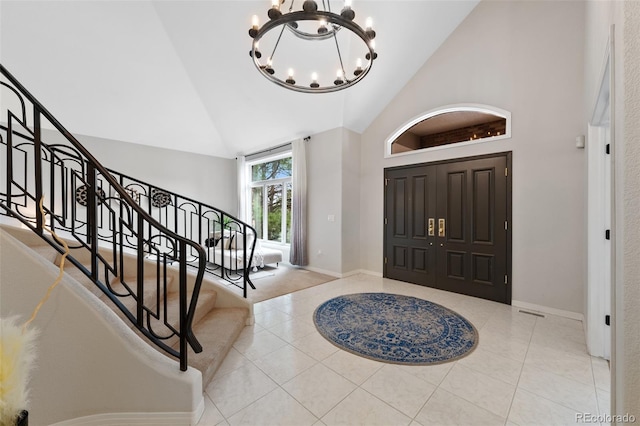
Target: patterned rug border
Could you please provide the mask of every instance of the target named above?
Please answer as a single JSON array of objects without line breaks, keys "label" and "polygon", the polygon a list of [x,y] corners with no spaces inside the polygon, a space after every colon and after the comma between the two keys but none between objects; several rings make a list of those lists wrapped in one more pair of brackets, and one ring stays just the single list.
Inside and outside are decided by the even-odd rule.
[{"label": "patterned rug border", "polygon": [[[479,334],[475,326],[472,322],[467,319],[462,315],[450,308],[428,300],[412,296],[394,293],[380,292],[365,292],[361,293],[354,293],[346,294],[334,297],[323,302],[313,311],[313,321],[317,331],[329,342],[337,348],[361,357],[384,363],[409,366],[427,366],[443,364],[456,361],[463,358],[473,353],[479,344]],[[317,313],[319,309],[332,300],[347,296],[364,295],[367,294],[374,294],[398,296],[425,301],[454,314],[462,318],[471,326],[474,337],[474,346],[466,352],[462,354],[445,360],[429,362],[406,362],[382,359],[378,357],[366,355],[339,344],[332,339],[328,337],[322,329],[317,323]]]}]

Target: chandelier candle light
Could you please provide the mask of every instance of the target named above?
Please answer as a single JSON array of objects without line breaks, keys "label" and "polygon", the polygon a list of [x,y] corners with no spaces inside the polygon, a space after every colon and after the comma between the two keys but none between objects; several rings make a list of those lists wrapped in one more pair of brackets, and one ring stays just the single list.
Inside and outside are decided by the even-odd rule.
[{"label": "chandelier candle light", "polygon": [[[269,80],[281,86],[298,92],[309,93],[326,93],[341,90],[356,84],[366,76],[377,56],[375,49],[375,32],[372,28],[372,20],[368,17],[364,29],[354,22],[355,15],[351,0],[345,0],[340,13],[333,13],[330,0],[321,0],[322,8],[313,0],[302,1],[302,10],[294,10],[295,0],[290,0],[289,11],[283,14],[285,0],[272,0],[271,7],[267,13],[269,20],[260,28],[258,15],[252,17],[249,35],[253,40],[250,54],[258,71]],[[353,68],[344,62],[343,54],[354,53],[362,53],[366,63],[359,57],[354,61]],[[263,54],[258,46],[261,39],[269,46],[265,51],[270,50],[270,54],[262,61]],[[291,53],[286,53],[297,41],[310,42]],[[299,70],[306,71],[305,67],[309,68],[309,77],[304,83],[300,83],[304,78]],[[316,69],[311,59],[318,59],[323,59]],[[274,67],[274,60],[277,52],[279,67]],[[349,50],[344,49],[344,45],[349,46]],[[349,41],[348,36],[354,36]],[[293,62],[297,60],[297,67]]]}]

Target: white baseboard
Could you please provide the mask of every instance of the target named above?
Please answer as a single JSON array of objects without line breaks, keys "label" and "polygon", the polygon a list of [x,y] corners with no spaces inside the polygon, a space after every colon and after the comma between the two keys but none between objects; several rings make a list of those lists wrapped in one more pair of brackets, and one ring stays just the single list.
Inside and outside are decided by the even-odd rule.
[{"label": "white baseboard", "polygon": [[563,317],[580,321],[584,322],[584,315],[580,313],[553,308],[529,303],[515,300],[512,300],[512,306],[513,306],[536,312],[549,314]]},{"label": "white baseboard", "polygon": [[342,274],[336,272],[308,266],[305,266],[302,268],[310,271],[327,275],[337,278],[342,278]]},{"label": "white baseboard", "polygon": [[361,270],[358,271],[358,273],[375,276],[378,277],[383,277],[383,274],[380,272],[370,271],[361,269]]},{"label": "white baseboard", "polygon": [[89,425],[94,426],[114,426],[137,425],[156,425],[193,426],[197,424],[204,412],[204,398],[202,398],[195,411],[191,412],[133,413],[104,413],[67,420],[50,425],[53,426],[85,426]]},{"label": "white baseboard", "polygon": [[382,273],[364,270],[360,269],[351,271],[344,273],[339,273],[332,271],[322,269],[313,267],[306,266],[303,268],[310,271],[319,273],[331,276],[337,278],[345,278],[356,275],[361,274],[372,275],[378,277],[382,277]]}]

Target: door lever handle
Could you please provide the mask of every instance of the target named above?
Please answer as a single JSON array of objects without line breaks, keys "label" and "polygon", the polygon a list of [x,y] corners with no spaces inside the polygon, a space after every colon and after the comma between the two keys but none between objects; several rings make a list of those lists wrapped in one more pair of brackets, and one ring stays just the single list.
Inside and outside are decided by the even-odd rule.
[{"label": "door lever handle", "polygon": [[428,236],[434,236],[435,234],[435,219],[433,218],[429,218],[428,221]]},{"label": "door lever handle", "polygon": [[445,237],[445,220],[444,218],[440,218],[439,220],[438,218],[438,236],[441,237]]}]

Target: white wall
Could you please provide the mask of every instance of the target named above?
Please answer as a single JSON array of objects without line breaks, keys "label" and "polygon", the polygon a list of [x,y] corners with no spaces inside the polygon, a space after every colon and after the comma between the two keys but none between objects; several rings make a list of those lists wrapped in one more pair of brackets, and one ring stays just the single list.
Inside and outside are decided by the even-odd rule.
[{"label": "white wall", "polygon": [[346,275],[356,272],[361,269],[360,262],[360,225],[361,215],[359,198],[360,190],[360,135],[347,129],[343,129],[342,136],[342,207],[341,211],[342,219],[342,230],[341,234],[342,242],[342,257],[341,274]]},{"label": "white wall", "polygon": [[[387,167],[505,151],[513,151],[513,251],[512,285],[513,300],[578,313],[583,311],[585,278],[583,249],[585,220],[583,210],[585,203],[582,176],[585,159],[584,150],[575,149],[575,136],[584,134],[582,78],[584,35],[584,2],[540,2],[534,1],[496,2],[486,1],[479,4],[467,18],[362,135],[361,192],[361,229],[362,269],[381,272],[383,253],[383,169]],[[383,158],[385,139],[404,123],[421,113],[441,106],[459,103],[475,103],[491,105],[512,112],[512,138],[457,148],[434,149],[427,152],[388,159]]]},{"label": "white wall", "polygon": [[[342,131],[339,127],[338,128],[312,136],[307,145],[308,211],[309,236],[308,240],[309,260],[309,268],[322,272],[336,274],[341,273],[342,255],[342,214],[342,166],[341,162],[342,154]],[[333,215],[333,221],[329,220],[329,215]]]},{"label": "white wall", "polygon": [[[238,209],[236,160],[191,153],[177,150],[172,150],[107,139],[81,135],[74,135],[102,165],[118,172],[210,205],[225,211],[232,215],[236,215]],[[43,134],[43,140],[48,143],[63,143],[63,139],[57,132],[45,130]],[[180,148],[180,142],[176,140],[176,148]]]},{"label": "white wall", "polygon": [[360,135],[344,128],[338,128],[312,136],[307,147],[308,165],[309,219],[309,269],[337,276],[349,275],[360,270],[360,250],[359,239],[360,205],[359,201],[360,187]]}]

